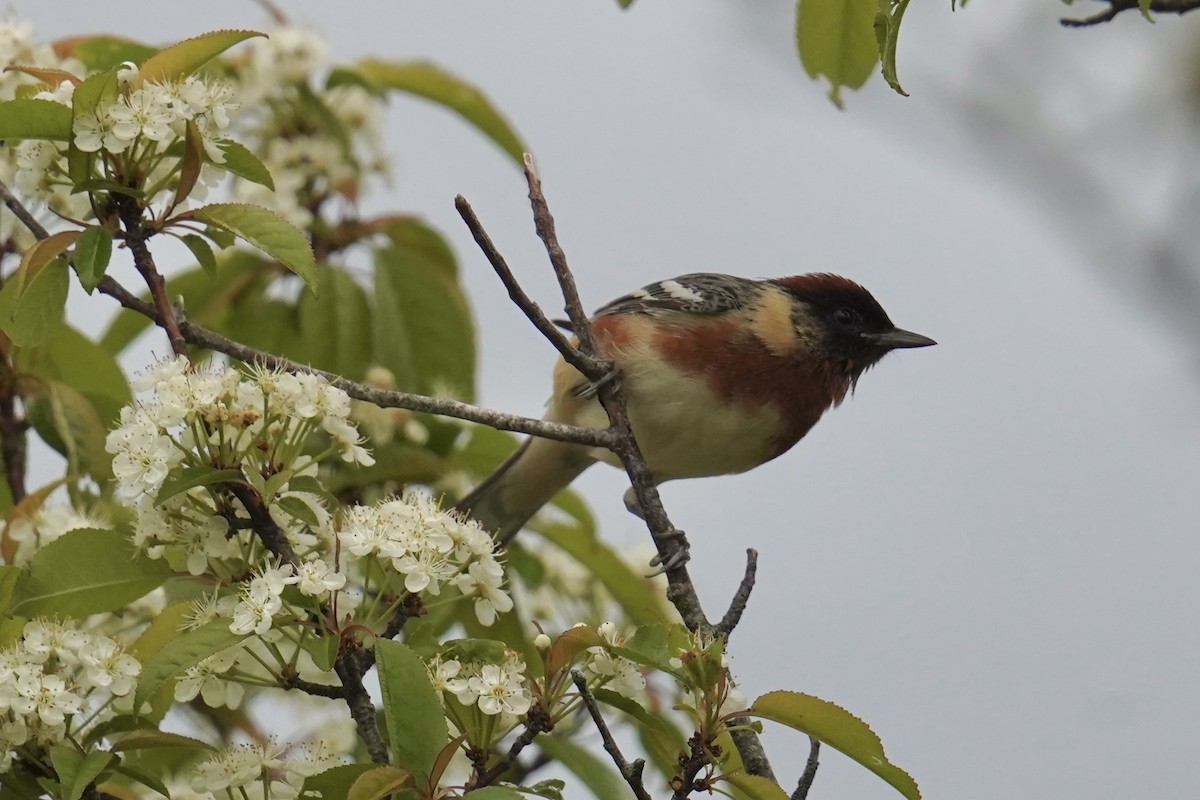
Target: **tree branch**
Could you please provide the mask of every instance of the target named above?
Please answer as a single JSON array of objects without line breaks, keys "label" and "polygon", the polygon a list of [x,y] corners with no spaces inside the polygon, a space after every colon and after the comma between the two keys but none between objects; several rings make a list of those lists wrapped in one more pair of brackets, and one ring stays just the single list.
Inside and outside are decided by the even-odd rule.
[{"label": "tree branch", "polygon": [[[1074,28],[1089,27],[1111,21],[1122,12],[1139,9],[1139,0],[1100,0],[1108,3],[1108,8],[1092,15],[1080,18],[1071,18],[1065,17],[1060,19],[1060,24],[1065,27]],[[1182,15],[1190,11],[1200,8],[1200,0],[1151,0],[1149,8],[1150,13],[1175,14]]]},{"label": "tree branch", "polygon": [[333,667],[345,691],[345,699],[355,723],[358,734],[365,744],[372,761],[378,764],[388,764],[390,759],[377,723],[375,707],[362,681],[362,676],[366,670],[360,670],[359,660],[356,656],[357,650],[349,646],[342,646],[339,651]]},{"label": "tree branch", "polygon": [[532,706],[526,718],[523,731],[497,763],[485,771],[477,770],[477,777],[471,788],[478,788],[492,784],[505,773],[516,760],[520,753],[540,734],[552,730],[554,726],[553,721],[539,703]]},{"label": "tree branch", "polygon": [[806,800],[809,791],[813,783],[819,764],[820,743],[816,738],[810,737],[810,753],[803,773],[799,780],[797,788],[791,796],[791,800]]},{"label": "tree branch", "polygon": [[727,640],[732,632],[739,622],[747,604],[755,583],[758,552],[751,547],[747,551],[747,562],[744,575],[726,613],[714,628],[714,633]]},{"label": "tree branch", "polygon": [[[545,421],[497,411],[453,400],[378,388],[346,379],[340,376],[241,344],[188,321],[185,316],[177,312],[181,333],[186,341],[200,347],[222,353],[248,364],[262,364],[268,367],[296,373],[309,373],[321,375],[352,397],[385,408],[401,408],[480,423],[497,429],[529,434],[572,443],[611,448],[614,436],[608,431]],[[99,291],[117,300],[122,306],[158,321],[158,312],[152,305],[134,295],[109,276],[104,276],[96,287]]]},{"label": "tree branch", "polygon": [[588,712],[602,739],[604,749],[608,752],[618,770],[638,800],[652,800],[645,788],[642,777],[645,764],[644,760],[638,759],[631,763],[626,761],[614,739],[582,674],[576,670],[571,671],[572,679]]},{"label": "tree branch", "polygon": [[133,198],[115,195],[114,199],[125,230],[124,239],[132,254],[135,266],[145,281],[157,311],[156,322],[166,333],[173,352],[177,355],[188,356],[188,349],[173,313],[166,292],[165,281],[157,269],[147,244],[147,234],[141,216],[143,210]]}]

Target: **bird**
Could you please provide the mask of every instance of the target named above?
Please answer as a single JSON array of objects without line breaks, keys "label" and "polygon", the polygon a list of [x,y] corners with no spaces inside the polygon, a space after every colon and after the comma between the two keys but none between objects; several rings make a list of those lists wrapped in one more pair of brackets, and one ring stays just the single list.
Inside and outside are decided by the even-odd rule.
[{"label": "bird", "polygon": [[[934,346],[934,339],[896,327],[878,301],[861,284],[831,273],[812,273],[772,279],[752,279],[717,273],[692,273],[646,285],[599,308],[589,320],[598,356],[611,363],[625,395],[630,428],[657,485],[670,480],[742,473],[784,454],[803,438],[825,413],[852,394],[861,375],[891,350]],[[550,500],[595,462],[621,463],[610,450],[530,436],[506,461],[456,504],[457,510],[480,523],[502,544],[508,541]],[[597,397],[597,386],[560,357],[553,374],[553,390],[545,420],[604,429],[610,422]],[[632,512],[639,513],[631,489],[624,500]]]}]

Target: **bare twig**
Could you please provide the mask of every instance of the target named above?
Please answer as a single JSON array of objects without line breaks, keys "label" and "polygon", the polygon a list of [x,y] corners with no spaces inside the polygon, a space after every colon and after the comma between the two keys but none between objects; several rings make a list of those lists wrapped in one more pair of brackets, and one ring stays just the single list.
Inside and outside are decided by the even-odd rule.
[{"label": "bare twig", "polygon": [[747,562],[744,575],[726,613],[713,629],[715,634],[727,639],[739,622],[747,604],[755,583],[757,564],[757,551],[751,548],[747,551]]},{"label": "bare twig", "polygon": [[357,650],[344,646],[339,652],[334,664],[334,669],[347,693],[345,699],[355,723],[358,734],[365,744],[372,761],[378,764],[386,764],[390,761],[387,748],[384,743],[377,723],[375,707],[362,681],[365,670],[360,670],[359,660],[356,656]]},{"label": "bare twig", "polygon": [[819,764],[820,743],[816,738],[810,737],[810,753],[803,773],[799,780],[797,788],[791,796],[791,800],[806,800],[809,791],[813,783]]},{"label": "bare twig", "polygon": [[652,800],[644,786],[642,775],[645,764],[644,760],[638,759],[632,762],[626,761],[614,739],[583,676],[579,671],[573,670],[571,674],[573,682],[577,688],[584,705],[601,736],[604,748],[609,754],[620,773],[638,800]]},{"label": "bare twig", "polygon": [[[1124,11],[1135,10],[1139,8],[1139,0],[1101,0],[1108,3],[1108,8],[1092,15],[1080,18],[1061,18],[1059,23],[1065,27],[1077,28],[1092,26],[1108,22]],[[1182,15],[1190,11],[1200,8],[1200,0],[1151,0],[1149,8],[1150,13],[1175,14]]]},{"label": "bare twig", "polygon": [[471,232],[476,242],[508,291],[509,296],[530,321],[560,353],[565,360],[585,375],[602,374],[607,371],[608,365],[588,357],[579,349],[548,319],[536,302],[532,300],[519,284],[503,257],[496,248],[469,203],[461,194],[455,198],[456,208]]},{"label": "bare twig", "polygon": [[526,718],[522,732],[496,764],[485,770],[476,769],[477,776],[471,787],[476,788],[490,785],[506,773],[516,760],[521,752],[540,734],[552,730],[554,726],[553,721],[542,705],[539,703],[532,706]]},{"label": "bare twig", "polygon": [[142,221],[142,209],[131,197],[117,196],[114,199],[125,230],[124,239],[133,256],[134,264],[146,283],[156,310],[156,321],[167,335],[173,352],[177,355],[188,356],[187,345],[180,331],[166,293],[165,281],[155,264],[147,244],[147,234]]}]

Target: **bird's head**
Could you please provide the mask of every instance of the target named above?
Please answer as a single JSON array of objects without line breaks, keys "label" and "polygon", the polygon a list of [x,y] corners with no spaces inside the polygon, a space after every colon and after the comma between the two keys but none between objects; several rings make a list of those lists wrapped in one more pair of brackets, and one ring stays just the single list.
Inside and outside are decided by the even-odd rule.
[{"label": "bird's head", "polygon": [[776,283],[797,301],[793,307],[792,320],[797,337],[823,362],[833,366],[849,378],[852,385],[864,371],[893,349],[927,347],[937,343],[931,338],[896,327],[878,301],[862,286],[846,278],[826,273],[814,273],[778,279]]}]

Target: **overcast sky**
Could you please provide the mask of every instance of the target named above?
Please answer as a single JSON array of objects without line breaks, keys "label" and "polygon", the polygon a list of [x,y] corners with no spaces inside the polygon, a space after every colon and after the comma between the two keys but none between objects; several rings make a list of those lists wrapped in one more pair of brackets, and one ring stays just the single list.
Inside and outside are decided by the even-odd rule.
[{"label": "overcast sky", "polygon": [[[914,775],[928,798],[1194,797],[1200,712],[1200,641],[1196,629],[1200,534],[1200,348],[1188,296],[1145,283],[1153,255],[1195,256],[1194,139],[1166,81],[1200,19],[1163,18],[1152,27],[1129,13],[1103,30],[1064,31],[1055,24],[1061,5],[972,3],[952,16],[948,2],[913,3],[900,44],[900,73],[912,98],[899,98],[877,80],[839,113],[804,74],[792,50],[790,4],[779,0],[640,0],[626,13],[611,2],[443,0],[439,2],[280,2],[291,16],[328,36],[336,59],[429,57],[481,86],[514,123],[536,155],[564,247],[591,307],[652,280],[703,269],[766,277],[820,270],[841,273],[868,285],[899,325],[938,338],[939,347],[893,354],[863,378],[857,396],[826,418],[794,451],[748,475],[667,485],[666,506],[693,542],[693,574],[712,615],[722,611],[739,578],[747,545],[763,554],[757,589],[731,647],[736,673],[750,697],[778,687],[807,691],[841,704],[873,724],[893,760]],[[555,308],[552,278],[529,219],[522,178],[509,161],[450,115],[415,100],[393,102],[389,143],[396,156],[396,185],[378,204],[424,214],[455,241],[480,328],[482,402],[515,412],[538,415],[548,391],[552,352],[512,308],[453,211],[454,194],[466,194],[531,293]],[[264,27],[264,14],[251,2],[160,3],[11,2],[44,39],[105,30],[163,43],[221,27]],[[599,466],[578,482],[613,542],[642,541],[646,535],[622,510],[623,475]],[[832,751],[824,757],[813,798],[891,798],[891,788]],[[765,739],[778,773],[793,782],[807,754],[799,738],[771,734]],[[110,310],[100,298],[81,308]]]}]

